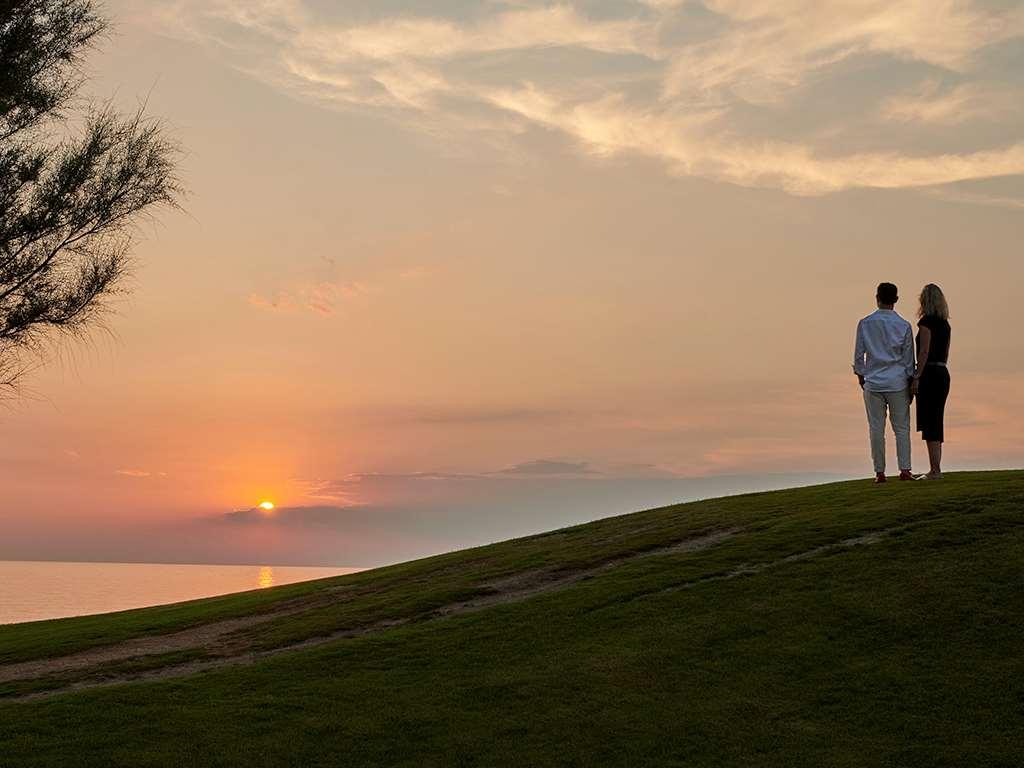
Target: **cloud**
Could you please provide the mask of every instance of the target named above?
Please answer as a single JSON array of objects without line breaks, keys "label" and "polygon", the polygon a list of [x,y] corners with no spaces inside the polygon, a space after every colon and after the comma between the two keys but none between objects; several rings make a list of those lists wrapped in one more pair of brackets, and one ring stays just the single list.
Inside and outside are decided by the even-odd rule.
[{"label": "cloud", "polygon": [[412,266],[399,272],[399,278],[403,280],[419,280],[432,276],[432,271],[429,267],[423,266]]},{"label": "cloud", "polygon": [[773,101],[839,63],[857,56],[884,56],[916,61],[953,71],[967,70],[983,48],[1022,34],[1019,15],[986,9],[979,3],[956,0],[777,0],[705,0],[703,5],[722,19],[724,29],[710,39],[682,47],[673,54],[665,83],[666,95],[725,92],[750,102]]},{"label": "cloud", "polygon": [[568,105],[530,85],[518,91],[493,94],[493,103],[549,127],[554,127],[577,139],[587,152],[605,157],[626,152],[663,159],[674,173],[720,179],[744,186],[777,186],[795,194],[818,194],[856,187],[892,188],[929,186],[1002,175],[1024,174],[1024,142],[1001,149],[969,153],[914,156],[897,152],[867,152],[832,157],[816,154],[806,146],[789,142],[763,141],[757,146],[709,138],[703,128],[717,115],[676,116],[634,108],[613,97],[591,104]]},{"label": "cloud", "polygon": [[134,478],[150,478],[154,473],[145,470],[137,469],[132,469],[119,469],[115,471],[115,474],[122,476]]},{"label": "cloud", "polygon": [[884,102],[881,109],[883,119],[905,123],[914,122],[943,125],[956,125],[975,120],[993,120],[1010,114],[1020,109],[1020,95],[1006,89],[999,89],[979,83],[967,83],[945,90],[939,80],[928,80],[911,92],[893,96]]},{"label": "cloud", "polygon": [[494,425],[555,425],[578,416],[579,412],[568,407],[539,407],[528,404],[508,403],[491,403],[452,405],[426,402],[406,405],[374,406],[361,407],[343,410],[343,417],[346,423],[376,427],[435,426],[470,427]]},{"label": "cloud", "polygon": [[257,507],[249,509],[231,511],[221,516],[222,520],[235,524],[248,524],[253,523],[273,525],[313,527],[325,525],[334,527],[355,507],[331,506],[306,506],[304,507],[284,507],[278,508],[269,513]]},{"label": "cloud", "polygon": [[669,10],[678,8],[687,2],[687,0],[635,0],[640,4],[656,10]]},{"label": "cloud", "polygon": [[364,282],[335,282],[323,281],[297,285],[279,292],[271,297],[266,297],[260,294],[252,294],[247,298],[250,305],[259,309],[281,312],[297,312],[306,311],[325,316],[333,315],[341,304],[356,299],[362,298],[371,293],[370,287]]},{"label": "cloud", "polygon": [[509,475],[547,476],[558,475],[593,475],[598,473],[590,469],[587,462],[574,462],[543,460],[535,460],[521,463],[500,471],[500,474]]},{"label": "cloud", "polygon": [[308,29],[303,39],[321,54],[335,60],[368,59],[391,61],[398,57],[428,60],[448,60],[471,55],[551,47],[573,47],[608,53],[640,53],[650,46],[651,30],[639,20],[597,21],[583,16],[569,4],[497,11],[494,16],[472,22],[420,17],[401,17],[384,19],[375,23],[339,29],[321,26]]},{"label": "cloud", "polygon": [[927,190],[927,194],[936,198],[953,202],[1014,210],[1024,210],[1024,197],[1014,197],[976,192],[950,187],[941,187]]},{"label": "cloud", "polygon": [[510,407],[447,407],[445,408],[421,408],[409,414],[393,417],[394,420],[408,423],[455,425],[490,424],[515,422],[524,423],[558,420],[566,416],[565,412],[549,409]]},{"label": "cloud", "polygon": [[[702,3],[646,0],[618,8],[617,15],[588,15],[573,3],[488,4],[464,16],[332,7],[330,11],[304,0],[162,0],[152,13],[161,30],[218,51],[230,64],[290,95],[333,109],[369,109],[448,140],[454,135],[481,137],[488,147],[521,139],[530,127],[559,132],[592,157],[641,156],[660,160],[675,174],[816,195],[857,187],[910,188],[1024,173],[1024,143],[976,146],[965,133],[958,146],[937,154],[917,151],[921,143],[894,132],[889,145],[856,147],[859,122],[820,126],[829,143],[804,130],[788,131],[784,141],[769,127],[788,120],[804,129],[807,91],[843,74],[843,63],[867,61],[896,73],[914,67],[955,74],[966,82],[946,93],[885,94],[887,76],[869,84],[883,97],[881,111],[892,123],[951,124],[990,114],[994,101],[970,78],[990,47],[1024,37],[1024,9],[966,0],[777,0],[706,0]],[[329,315],[339,300],[331,283],[273,299],[255,296],[253,303],[269,308],[302,307]],[[1020,101],[1020,90],[1007,87],[999,98]]]},{"label": "cloud", "polygon": [[247,298],[248,305],[261,310],[280,313],[311,313],[325,317],[334,315],[346,308],[364,306],[376,295],[388,293],[403,285],[416,285],[435,275],[439,267],[416,262],[423,250],[431,248],[438,234],[428,229],[395,234],[380,241],[362,244],[367,254],[372,253],[376,269],[356,276],[339,277],[338,259],[334,255],[318,254],[314,265],[305,267],[309,271],[315,271],[316,277],[293,277],[291,283],[273,292],[253,292]]}]

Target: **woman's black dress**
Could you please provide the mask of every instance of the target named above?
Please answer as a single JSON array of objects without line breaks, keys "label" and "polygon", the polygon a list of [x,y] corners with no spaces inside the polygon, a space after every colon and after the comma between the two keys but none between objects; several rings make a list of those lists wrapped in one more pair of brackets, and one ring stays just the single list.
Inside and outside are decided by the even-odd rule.
[{"label": "woman's black dress", "polygon": [[[944,410],[950,387],[950,375],[947,367],[951,330],[948,321],[937,316],[932,315],[921,318],[918,325],[929,329],[931,333],[928,358],[920,379],[917,400],[917,431],[921,432],[925,441],[944,442]],[[920,355],[920,331],[917,336],[917,348]]]}]

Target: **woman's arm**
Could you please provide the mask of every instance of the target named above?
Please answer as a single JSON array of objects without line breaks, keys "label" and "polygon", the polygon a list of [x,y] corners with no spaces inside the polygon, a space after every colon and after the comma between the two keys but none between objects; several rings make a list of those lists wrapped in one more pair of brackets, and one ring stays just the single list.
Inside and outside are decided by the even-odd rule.
[{"label": "woman's arm", "polygon": [[917,395],[918,389],[919,381],[928,360],[930,350],[931,332],[929,328],[922,326],[920,328],[920,347],[917,365],[913,378],[911,386],[911,392]]}]

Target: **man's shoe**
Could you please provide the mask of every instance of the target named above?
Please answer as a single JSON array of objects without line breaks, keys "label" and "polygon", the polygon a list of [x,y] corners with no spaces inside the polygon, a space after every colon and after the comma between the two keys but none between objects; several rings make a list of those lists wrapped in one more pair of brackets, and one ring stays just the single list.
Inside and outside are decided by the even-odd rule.
[{"label": "man's shoe", "polygon": [[887,479],[883,471],[879,473],[876,473],[875,484],[881,484],[887,482]]},{"label": "man's shoe", "polygon": [[904,481],[912,481],[917,479],[910,470],[901,470],[899,477],[899,480]]}]

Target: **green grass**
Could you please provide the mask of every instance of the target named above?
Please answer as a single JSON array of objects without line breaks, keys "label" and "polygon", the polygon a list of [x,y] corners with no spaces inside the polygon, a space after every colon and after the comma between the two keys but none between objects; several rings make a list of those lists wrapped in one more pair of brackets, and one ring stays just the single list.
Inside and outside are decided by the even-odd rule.
[{"label": "green grass", "polygon": [[[187,677],[61,693],[37,701],[0,701],[0,766],[462,766],[1020,766],[1024,743],[1024,471],[952,474],[943,482],[874,486],[862,482],[718,499],[633,514],[524,539],[313,583],[153,609],[0,628],[0,664],[35,659],[271,609],[285,601],[310,600],[311,609],[249,629],[244,638],[259,650],[400,618],[404,626]],[[707,550],[634,558],[566,588],[463,615],[437,618],[439,606],[491,592],[490,582],[528,571],[572,572],[726,527],[739,532]],[[871,545],[832,547],[803,559],[783,559],[882,528],[891,532]],[[143,669],[192,657],[188,652],[112,664],[111,672]],[[46,678],[9,684],[8,694],[48,688]],[[722,579],[744,565],[773,564],[752,575]]]}]

